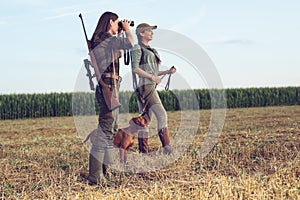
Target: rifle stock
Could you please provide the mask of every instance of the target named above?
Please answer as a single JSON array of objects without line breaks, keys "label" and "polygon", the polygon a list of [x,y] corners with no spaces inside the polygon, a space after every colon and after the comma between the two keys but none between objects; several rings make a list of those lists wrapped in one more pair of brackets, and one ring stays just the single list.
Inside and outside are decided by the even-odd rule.
[{"label": "rifle stock", "polygon": [[121,105],[119,101],[118,100],[116,93],[117,91],[112,92],[106,83],[102,80],[96,60],[94,53],[91,47],[91,42],[92,41],[88,40],[84,24],[83,19],[81,14],[79,14],[79,16],[81,20],[85,36],[89,52],[90,57],[91,59],[91,63],[89,63],[94,69],[96,78],[99,84],[100,86],[101,84],[102,93],[106,104],[109,110],[115,110],[115,109],[120,107]]}]

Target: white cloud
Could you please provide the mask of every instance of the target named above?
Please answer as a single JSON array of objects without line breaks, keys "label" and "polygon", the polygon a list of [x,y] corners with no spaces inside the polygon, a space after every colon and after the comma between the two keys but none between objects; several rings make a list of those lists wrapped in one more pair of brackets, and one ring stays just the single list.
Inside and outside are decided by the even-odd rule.
[{"label": "white cloud", "polygon": [[226,40],[221,42],[221,44],[223,44],[228,45],[226,44],[233,45],[250,45],[254,43],[253,41],[246,39],[233,39],[229,40]]},{"label": "white cloud", "polygon": [[53,8],[48,10],[47,12],[51,13],[55,13],[51,16],[43,18],[43,20],[52,20],[70,16],[74,15],[78,15],[80,13],[87,13],[97,11],[99,7],[102,7],[101,3],[97,2],[98,3],[90,3],[78,4],[69,6],[59,7]]},{"label": "white cloud", "polygon": [[39,0],[21,0],[21,2],[31,5],[40,5],[42,2]]},{"label": "white cloud", "polygon": [[47,3],[47,1],[35,0],[10,0],[9,3],[11,4],[20,6],[21,5],[33,6],[37,6],[46,5]]},{"label": "white cloud", "polygon": [[204,42],[205,44],[222,45],[251,45],[255,43],[253,40],[238,38],[233,38],[229,39],[220,39],[212,40]]},{"label": "white cloud", "polygon": [[50,20],[57,19],[69,16],[77,15],[79,13],[76,12],[73,12],[69,13],[59,14],[57,15],[44,18],[44,20]]},{"label": "white cloud", "polygon": [[0,20],[0,26],[8,24],[6,23],[8,22],[4,20]]},{"label": "white cloud", "polygon": [[202,6],[197,14],[191,15],[193,16],[183,18],[182,20],[175,24],[170,27],[170,29],[175,31],[184,32],[187,30],[190,31],[194,27],[199,25],[201,21],[206,15],[206,7],[204,6]]},{"label": "white cloud", "polygon": [[[48,17],[46,17],[42,20],[52,20],[69,16],[76,14],[77,15],[80,13],[86,14],[89,13],[96,13],[98,17],[106,9],[114,12],[115,10],[119,11],[116,13],[120,16],[122,16],[122,13],[127,13],[128,11],[132,12],[132,7],[138,8],[136,6],[143,8],[148,4],[155,3],[159,2],[159,0],[149,0],[147,1],[145,0],[141,6],[139,1],[129,1],[118,2],[120,1],[113,2],[101,1],[86,3],[73,4],[69,6],[63,6],[52,8],[47,10],[48,13],[53,13],[53,15]],[[112,7],[111,5],[112,3],[116,4]]]}]

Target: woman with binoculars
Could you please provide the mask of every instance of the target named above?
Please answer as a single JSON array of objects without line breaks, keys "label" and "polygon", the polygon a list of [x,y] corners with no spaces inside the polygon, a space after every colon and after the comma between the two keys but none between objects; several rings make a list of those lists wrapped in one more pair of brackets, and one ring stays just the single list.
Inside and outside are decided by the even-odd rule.
[{"label": "woman with binoculars", "polygon": [[[110,12],[104,12],[100,18],[90,42],[91,47],[95,58],[97,68],[95,70],[98,83],[103,83],[97,85],[95,94],[99,105],[99,113],[97,133],[96,133],[89,156],[89,174],[87,178],[90,185],[106,183],[107,181],[104,176],[107,166],[112,162],[113,156],[113,138],[118,129],[117,120],[118,122],[118,107],[114,108],[110,107],[110,105],[107,101],[107,95],[102,88],[104,82],[106,88],[108,87],[114,95],[118,102],[119,89],[121,78],[119,75],[119,59],[121,56],[121,50],[127,50],[132,48],[134,44],[132,35],[130,31],[130,26],[131,22],[127,20],[119,21],[117,14]],[[120,33],[125,32],[126,37],[122,38],[115,35]]]}]

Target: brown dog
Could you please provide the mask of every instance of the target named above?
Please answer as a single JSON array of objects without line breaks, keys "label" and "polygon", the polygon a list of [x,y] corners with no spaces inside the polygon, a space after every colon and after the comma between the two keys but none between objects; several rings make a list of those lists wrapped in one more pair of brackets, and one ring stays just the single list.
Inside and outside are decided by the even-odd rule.
[{"label": "brown dog", "polygon": [[137,117],[135,117],[130,120],[129,123],[130,124],[128,127],[121,129],[119,129],[115,137],[114,138],[113,143],[115,146],[121,148],[119,149],[120,161],[122,163],[126,163],[127,156],[127,152],[130,147],[134,144],[134,140],[135,136],[137,136],[140,130],[146,127],[148,122],[146,121],[148,120],[141,116]]},{"label": "brown dog", "polygon": [[[127,150],[134,144],[134,140],[135,136],[137,136],[140,130],[146,127],[148,123],[147,119],[141,116],[139,116],[131,119],[129,122],[130,125],[128,127],[121,129],[120,128],[114,138],[113,143],[115,146],[119,148],[120,160],[121,164],[126,162],[127,154]],[[92,144],[93,142],[98,129],[94,129],[86,138],[82,143],[86,143],[89,139]]]}]

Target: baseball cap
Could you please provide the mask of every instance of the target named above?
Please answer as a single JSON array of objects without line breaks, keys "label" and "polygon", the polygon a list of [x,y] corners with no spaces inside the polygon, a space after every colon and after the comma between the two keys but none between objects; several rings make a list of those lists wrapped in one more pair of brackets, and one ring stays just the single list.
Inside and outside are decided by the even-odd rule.
[{"label": "baseball cap", "polygon": [[138,35],[144,31],[148,29],[153,29],[151,30],[156,29],[157,29],[157,26],[156,25],[152,26],[146,23],[142,23],[138,25],[136,29],[136,34]]}]

